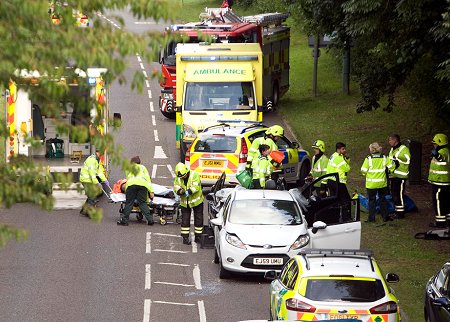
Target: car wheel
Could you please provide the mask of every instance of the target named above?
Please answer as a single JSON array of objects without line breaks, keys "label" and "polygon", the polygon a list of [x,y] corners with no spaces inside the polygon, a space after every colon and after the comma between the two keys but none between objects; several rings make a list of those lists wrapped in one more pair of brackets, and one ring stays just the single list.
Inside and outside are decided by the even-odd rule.
[{"label": "car wheel", "polygon": [[162,115],[169,119],[175,119],[176,117],[176,113],[174,112],[170,112],[162,111],[161,109],[161,113],[164,114]]},{"label": "car wheel", "polygon": [[216,247],[214,249],[214,262],[215,264],[219,264],[220,261]]},{"label": "car wheel", "polygon": [[221,262],[218,264],[220,265],[219,270],[219,278],[222,279],[226,279],[230,278],[231,274],[230,272],[225,269],[224,268]]},{"label": "car wheel", "polygon": [[310,162],[305,160],[302,164],[299,173],[299,179],[297,180],[297,184],[300,189],[305,183],[305,179],[309,174],[311,170],[311,166]]}]

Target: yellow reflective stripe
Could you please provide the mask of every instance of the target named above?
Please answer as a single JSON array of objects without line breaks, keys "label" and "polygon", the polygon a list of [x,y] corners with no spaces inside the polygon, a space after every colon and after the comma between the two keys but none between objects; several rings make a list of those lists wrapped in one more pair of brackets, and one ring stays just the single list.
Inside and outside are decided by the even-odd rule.
[{"label": "yellow reflective stripe", "polygon": [[438,170],[430,169],[430,172],[436,174],[447,174],[450,172],[448,171],[442,170]]},{"label": "yellow reflective stripe", "polygon": [[370,173],[382,173],[386,171],[383,169],[371,169],[367,171]]},{"label": "yellow reflective stripe", "polygon": [[372,178],[366,178],[366,181],[371,182],[381,182],[386,181],[386,180],[382,178],[378,179]]},{"label": "yellow reflective stripe", "polygon": [[394,173],[395,174],[408,175],[409,174],[409,170],[408,172],[398,171],[400,170],[395,170]]},{"label": "yellow reflective stripe", "polygon": [[444,165],[444,166],[449,164],[449,162],[444,162],[446,161],[441,162],[437,161],[435,162],[434,163],[434,164],[439,165]]}]

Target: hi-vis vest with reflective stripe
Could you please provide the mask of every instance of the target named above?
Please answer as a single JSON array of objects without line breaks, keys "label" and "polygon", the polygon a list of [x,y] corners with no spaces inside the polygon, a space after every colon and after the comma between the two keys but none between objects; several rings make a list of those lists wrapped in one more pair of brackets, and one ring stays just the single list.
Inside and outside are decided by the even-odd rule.
[{"label": "hi-vis vest with reflective stripe", "polygon": [[432,159],[430,165],[428,180],[431,183],[437,185],[450,185],[450,152],[448,147],[443,147],[438,150],[439,156],[437,160],[434,156]]},{"label": "hi-vis vest with reflective stripe", "polygon": [[387,177],[386,173],[387,163],[390,160],[385,156],[381,154],[377,153],[366,157],[361,168],[361,173],[366,176],[366,188],[371,189],[377,189],[387,187]]},{"label": "hi-vis vest with reflective stripe", "polygon": [[131,171],[127,171],[126,174],[127,181],[126,184],[126,188],[127,188],[134,185],[146,187],[149,192],[153,192],[154,191],[151,185],[151,180],[147,169],[144,165],[138,164],[134,164],[133,166],[136,172]]},{"label": "hi-vis vest with reflective stripe", "polygon": [[[330,158],[328,163],[327,170],[327,174],[334,173],[338,173],[340,183],[346,184],[347,182],[347,174],[350,170],[349,159],[344,159],[343,155],[342,155],[337,152],[335,152]],[[330,180],[335,181],[335,177],[331,177],[327,180]]]},{"label": "hi-vis vest with reflective stripe", "polygon": [[105,173],[104,175],[103,168],[97,160],[97,156],[94,154],[88,157],[85,161],[81,169],[80,174],[80,182],[91,183],[97,184],[99,182],[97,178],[97,176],[99,177],[102,182],[106,180]]},{"label": "hi-vis vest with reflective stripe", "polygon": [[269,159],[267,157],[259,156],[257,159],[253,160],[252,164],[253,174],[253,179],[258,179],[261,186],[263,188],[265,187],[265,183],[267,178],[271,175],[272,170],[272,166]]},{"label": "hi-vis vest with reflective stripe", "polygon": [[202,203],[204,199],[202,191],[201,182],[199,175],[195,171],[190,171],[189,177],[186,186],[183,178],[176,177],[174,181],[174,192],[178,192],[182,187],[186,192],[189,188],[193,193],[187,197],[184,194],[180,196],[180,206],[184,207],[188,207],[192,208]]},{"label": "hi-vis vest with reflective stripe", "polygon": [[249,150],[249,151],[247,159],[248,162],[253,162],[253,160],[257,158],[260,155],[259,151],[259,147],[261,144],[265,144],[269,146],[271,151],[278,151],[278,146],[271,138],[259,137],[255,139],[254,140]]},{"label": "hi-vis vest with reflective stripe", "polygon": [[[316,155],[313,156],[312,163],[313,165],[310,173],[314,180],[326,174],[327,172],[327,168],[329,160],[327,156],[323,153],[317,161],[316,160]],[[316,187],[321,185],[322,183],[326,185],[326,180],[322,180],[324,181],[318,182],[315,185]]]},{"label": "hi-vis vest with reflective stripe", "polygon": [[409,169],[410,161],[411,157],[409,149],[404,145],[400,145],[399,147],[394,150],[392,147],[389,154],[389,158],[393,165],[392,169],[395,168],[394,160],[398,160],[399,166],[395,169],[390,171],[390,177],[394,178],[398,178],[407,179],[409,174]]}]

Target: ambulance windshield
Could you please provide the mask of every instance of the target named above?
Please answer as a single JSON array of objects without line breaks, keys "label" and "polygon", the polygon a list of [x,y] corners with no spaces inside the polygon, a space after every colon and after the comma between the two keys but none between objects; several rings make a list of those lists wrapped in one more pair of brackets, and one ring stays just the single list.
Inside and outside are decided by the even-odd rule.
[{"label": "ambulance windshield", "polygon": [[186,93],[184,110],[189,111],[210,111],[233,110],[255,110],[256,108],[255,100],[252,82],[188,82],[186,85]]}]

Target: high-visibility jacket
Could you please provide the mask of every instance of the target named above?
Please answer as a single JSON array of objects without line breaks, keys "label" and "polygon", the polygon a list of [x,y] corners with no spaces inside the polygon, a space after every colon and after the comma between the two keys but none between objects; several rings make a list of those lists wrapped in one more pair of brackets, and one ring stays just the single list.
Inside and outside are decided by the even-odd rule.
[{"label": "high-visibility jacket", "polygon": [[[335,152],[330,158],[327,167],[327,174],[334,173],[338,173],[340,183],[346,184],[347,182],[347,174],[350,170],[350,159],[345,157],[337,152]],[[335,177],[331,177],[327,179],[330,180],[335,181]]]},{"label": "high-visibility jacket", "polygon": [[269,178],[272,172],[272,166],[270,161],[267,157],[263,156],[260,155],[257,159],[253,160],[252,164],[253,174],[253,179],[258,179],[261,187],[264,188],[266,180]]},{"label": "high-visibility jacket", "polygon": [[[314,180],[326,174],[327,172],[327,168],[329,160],[327,156],[324,154],[320,154],[318,158],[317,159],[317,155],[314,155],[312,159],[312,168],[309,174],[313,177],[313,181]],[[315,185],[316,187],[321,185],[322,183],[326,185],[326,180],[322,180],[321,182],[317,182]]]},{"label": "high-visibility jacket", "polygon": [[127,188],[134,185],[146,187],[149,192],[154,192],[154,191],[151,184],[151,180],[147,169],[144,165],[140,164],[134,164],[133,166],[133,170],[127,171],[126,172],[126,188]]},{"label": "high-visibility jacket", "polygon": [[192,208],[202,203],[204,199],[203,192],[202,194],[202,189],[200,177],[195,171],[190,171],[190,173],[186,185],[184,179],[180,177],[176,177],[174,181],[174,191],[177,192],[181,189],[183,189],[190,192],[190,194],[187,198],[184,194],[180,195],[180,206],[187,208],[188,206]]},{"label": "high-visibility jacket", "polygon": [[247,160],[249,162],[253,162],[253,160],[257,158],[260,155],[259,148],[261,144],[265,144],[269,146],[271,151],[278,151],[278,147],[276,143],[273,139],[266,137],[259,137],[254,139],[248,153]]},{"label": "high-visibility jacket", "polygon": [[361,167],[361,172],[366,178],[366,189],[376,189],[383,188],[387,187],[387,168],[389,160],[386,156],[380,153],[375,153],[366,157]]},{"label": "high-visibility jacket", "polygon": [[[389,171],[389,176],[392,178],[398,178],[407,179],[409,174],[409,168],[411,156],[409,148],[404,145],[399,145],[399,146],[391,148],[389,155],[389,164],[390,162]],[[397,160],[399,164],[397,168],[394,160]]]},{"label": "high-visibility jacket", "polygon": [[437,157],[433,157],[430,164],[428,180],[431,183],[437,185],[450,185],[450,149],[446,146],[438,147],[437,151],[439,155]]},{"label": "high-visibility jacket", "polygon": [[107,180],[105,175],[104,172],[103,168],[97,159],[97,156],[94,154],[88,157],[85,161],[81,169],[80,174],[80,182],[90,183],[94,183],[95,184],[99,183],[97,176],[100,178],[101,182],[105,181]]}]

